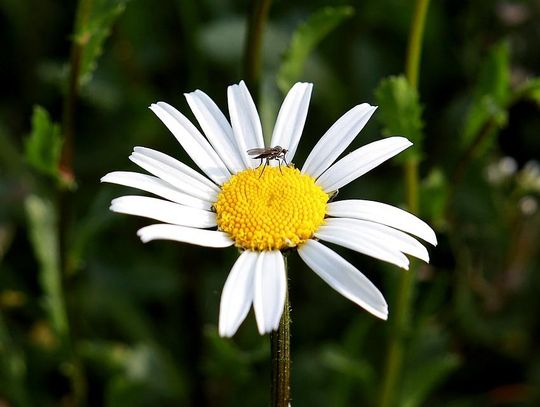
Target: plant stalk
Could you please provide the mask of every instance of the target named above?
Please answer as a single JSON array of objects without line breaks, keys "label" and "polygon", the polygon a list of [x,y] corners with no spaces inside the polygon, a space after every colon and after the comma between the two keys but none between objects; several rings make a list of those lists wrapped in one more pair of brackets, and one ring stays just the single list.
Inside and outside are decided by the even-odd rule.
[{"label": "plant stalk", "polygon": [[422,47],[422,43],[427,12],[430,0],[416,0],[415,7],[411,29],[409,35],[408,47],[406,59],[405,75],[410,84],[414,88],[418,88],[418,83],[420,62]]},{"label": "plant stalk", "polygon": [[288,407],[291,399],[290,392],[291,359],[290,354],[290,308],[288,288],[287,289],[285,303],[282,317],[281,318],[278,330],[272,333],[270,337],[271,343],[272,376],[271,381],[271,407]]},{"label": "plant stalk", "polygon": [[[84,50],[90,38],[88,33],[83,33],[81,28],[85,26],[90,16],[93,5],[93,0],[79,0],[75,17],[70,56],[70,62],[66,93],[63,106],[62,125],[63,145],[59,164],[60,180],[60,189],[58,193],[58,235],[61,275],[65,279],[70,270],[69,258],[68,253],[70,225],[72,210],[72,188],[74,184],[75,176],[73,167],[75,144],[75,112],[80,90],[80,84],[81,66]],[[71,382],[72,397],[74,405],[84,405],[86,397],[86,381],[81,363],[76,354],[71,341],[71,335],[68,329],[67,333],[65,349],[67,361],[64,365],[64,372]],[[68,314],[65,308],[63,313]],[[62,290],[63,283],[59,289]]]},{"label": "plant stalk", "polygon": [[262,62],[261,51],[263,36],[271,3],[271,0],[254,0],[253,5],[248,24],[247,35],[245,44],[244,77],[248,87],[252,93],[254,100],[258,101],[260,75]]},{"label": "plant stalk", "polygon": [[[387,349],[387,357],[383,375],[384,379],[381,392],[380,407],[392,407],[396,405],[396,396],[402,374],[401,374],[405,351],[406,342],[410,323],[411,301],[414,285],[414,276],[415,262],[411,261],[409,270],[400,274],[391,328],[391,333]],[[430,0],[417,0],[415,5],[406,58],[405,75],[411,86],[416,89],[418,88],[419,69],[426,16]],[[419,204],[418,185],[419,187],[418,162],[416,158],[410,158],[405,164],[406,203],[410,212],[418,214]]]}]

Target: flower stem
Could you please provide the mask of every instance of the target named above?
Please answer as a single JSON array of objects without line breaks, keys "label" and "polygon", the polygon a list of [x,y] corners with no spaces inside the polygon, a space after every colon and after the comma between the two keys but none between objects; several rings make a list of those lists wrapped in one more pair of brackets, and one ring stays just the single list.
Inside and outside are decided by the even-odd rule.
[{"label": "flower stem", "polygon": [[290,402],[290,367],[291,363],[290,352],[290,309],[288,289],[287,287],[284,309],[280,322],[278,330],[272,333],[270,337],[271,343],[272,376],[271,383],[271,407],[288,407]]},{"label": "flower stem", "polygon": [[405,73],[408,80],[412,87],[417,88],[418,82],[420,61],[423,35],[424,34],[425,20],[430,0],[416,0],[415,9],[411,28],[409,38],[406,60],[406,69]]},{"label": "flower stem", "polygon": [[81,39],[78,29],[89,17],[90,11],[92,7],[93,0],[80,0],[78,4],[75,18],[74,29],[70,54],[70,60],[69,73],[67,83],[67,92],[64,99],[62,123],[63,145],[60,161],[60,169],[63,176],[69,180],[74,178],[73,170],[74,146],[74,132],[75,110],[80,88],[80,74],[82,57],[87,41]]},{"label": "flower stem", "polygon": [[267,19],[268,13],[270,8],[271,0],[255,0],[252,9],[249,19],[246,41],[244,65],[244,78],[253,95],[254,100],[258,101],[258,89],[261,67],[261,49],[263,34]]},{"label": "flower stem", "polygon": [[[73,167],[75,143],[75,113],[80,90],[80,82],[81,68],[84,50],[88,43],[88,37],[81,37],[79,28],[84,25],[89,18],[93,5],[93,0],[79,0],[75,17],[66,94],[64,99],[62,119],[62,125],[63,145],[60,158],[59,167],[61,183],[58,198],[57,210],[58,214],[58,233],[61,275],[60,279],[65,279],[71,270],[68,253],[69,249],[69,237],[71,226],[73,191],[75,176]],[[84,405],[87,393],[86,380],[82,364],[75,351],[71,337],[71,332],[66,328],[63,371],[70,381],[73,401],[74,405]],[[68,313],[64,302],[62,302],[63,311],[67,325]],[[63,298],[63,285],[60,280],[58,289]]]},{"label": "flower stem", "polygon": [[[387,358],[383,374],[384,380],[381,392],[380,407],[390,407],[396,405],[396,396],[399,385],[405,350],[405,342],[408,332],[411,307],[411,299],[414,288],[414,275],[415,263],[411,262],[409,270],[400,274],[395,304],[390,337],[387,349]],[[406,77],[412,87],[416,89],[418,85],[419,70],[423,35],[426,16],[430,0],[416,0],[413,19],[409,37],[405,71]],[[410,158],[405,164],[406,202],[410,212],[417,214],[419,207],[418,184],[419,186],[418,163],[417,158]]]}]

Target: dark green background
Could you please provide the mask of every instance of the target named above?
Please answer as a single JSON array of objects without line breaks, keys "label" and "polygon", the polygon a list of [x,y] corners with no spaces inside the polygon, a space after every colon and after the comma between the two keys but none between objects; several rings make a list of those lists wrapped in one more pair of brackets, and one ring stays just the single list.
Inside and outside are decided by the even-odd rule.
[{"label": "dark green background", "polygon": [[[252,313],[232,340],[217,337],[220,290],[237,255],[236,249],[216,250],[162,241],[142,245],[135,232],[150,221],[108,212],[109,200],[132,190],[98,183],[101,176],[113,170],[137,170],[127,158],[135,145],[155,148],[193,165],[174,138],[147,107],[155,101],[165,100],[193,119],[182,93],[198,89],[205,91],[226,112],[226,87],[242,79],[245,28],[249,12],[248,1],[130,0],[114,22],[92,77],[83,85],[76,106],[74,171],[77,188],[66,194],[70,211],[61,215],[68,222],[68,263],[62,278],[70,327],[70,346],[62,346],[44,308],[40,266],[34,254],[24,202],[33,194],[56,200],[59,183],[30,165],[24,151],[34,104],[46,108],[53,121],[61,123],[76,2],[44,0],[0,0],[0,405],[217,406],[254,406],[269,404],[269,339],[258,335]],[[525,214],[519,208],[524,197],[538,201],[540,190],[523,184],[523,171],[494,184],[486,178],[487,167],[506,155],[515,158],[520,172],[528,161],[540,158],[539,95],[518,96],[509,104],[493,107],[502,114],[477,154],[464,161],[471,143],[464,131],[479,100],[489,99],[494,77],[481,73],[497,46],[504,48],[509,64],[496,65],[508,75],[511,93],[540,73],[540,13],[537,2],[485,1],[433,1],[428,13],[419,83],[424,123],[421,172],[421,217],[436,228],[440,245],[430,249],[432,264],[416,267],[417,280],[402,381],[396,391],[399,406],[535,406],[540,384],[539,213]],[[413,1],[380,0],[356,2],[274,2],[265,32],[259,104],[265,130],[270,130],[283,95],[276,85],[276,75],[296,27],[323,6],[351,5],[356,12],[325,37],[309,58],[299,79],[315,83],[304,134],[295,161],[299,167],[320,136],[349,108],[362,102],[377,103],[373,92],[383,78],[403,72]],[[378,320],[330,289],[293,254],[288,260],[292,310],[293,406],[376,406],[391,323]],[[396,205],[404,204],[404,182],[400,159],[376,169],[340,191],[340,199],[351,197],[373,199]],[[388,300],[392,317],[396,280],[402,270],[349,251],[339,251],[377,284]],[[381,137],[380,110],[350,147],[355,148]],[[464,171],[457,183],[456,171]]]}]

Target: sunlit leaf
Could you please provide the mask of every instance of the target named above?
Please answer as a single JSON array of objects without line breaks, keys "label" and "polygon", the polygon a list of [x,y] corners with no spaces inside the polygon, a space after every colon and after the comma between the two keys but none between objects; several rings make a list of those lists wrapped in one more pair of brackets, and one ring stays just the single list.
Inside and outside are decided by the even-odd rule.
[{"label": "sunlit leaf", "polygon": [[517,90],[517,96],[526,98],[534,101],[540,104],[540,77],[536,77],[528,80]]},{"label": "sunlit leaf", "polygon": [[423,134],[422,109],[417,91],[412,87],[404,76],[393,76],[382,80],[375,92],[375,96],[379,107],[377,116],[383,125],[383,134],[386,136],[393,136],[397,135],[407,137],[415,146],[407,150],[398,156],[399,159],[414,157],[416,159],[420,158]]},{"label": "sunlit leaf", "polygon": [[68,326],[61,284],[61,274],[57,219],[55,207],[51,202],[35,195],[30,195],[25,201],[25,208],[28,222],[29,236],[36,257],[39,265],[39,278],[44,294],[44,305],[56,334],[62,339],[65,340],[67,336]]},{"label": "sunlit leaf", "polygon": [[42,173],[56,177],[58,174],[58,163],[60,158],[62,143],[60,128],[58,124],[52,122],[49,115],[45,109],[39,106],[35,106],[32,117],[32,130],[30,136],[26,139],[25,150],[26,158],[29,164]]},{"label": "sunlit leaf", "polygon": [[343,6],[341,7],[326,7],[316,12],[305,22],[298,27],[293,35],[290,45],[285,55],[277,76],[277,83],[282,92],[286,93],[300,77],[302,73],[304,65],[310,53],[317,45],[331,31],[347,18],[351,17],[354,13],[354,9],[349,6]]}]

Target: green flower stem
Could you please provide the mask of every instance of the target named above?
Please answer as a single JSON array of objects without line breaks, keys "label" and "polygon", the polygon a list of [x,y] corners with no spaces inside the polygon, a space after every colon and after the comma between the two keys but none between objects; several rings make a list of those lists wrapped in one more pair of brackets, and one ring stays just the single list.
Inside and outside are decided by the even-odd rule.
[{"label": "green flower stem", "polygon": [[[290,402],[290,367],[291,363],[290,352],[290,310],[288,288],[287,289],[283,313],[280,322],[278,330],[270,334],[271,348],[271,405],[274,407],[288,407]],[[244,78],[248,86],[252,93],[254,100],[258,100],[258,94],[261,65],[261,50],[263,34],[272,0],[254,0],[253,6],[249,21],[247,32],[244,65]],[[285,269],[287,269],[287,262],[285,258]]]},{"label": "green flower stem", "polygon": [[73,169],[72,167],[74,155],[74,132],[75,110],[80,88],[80,77],[81,61],[84,49],[88,42],[88,37],[82,35],[78,30],[86,21],[89,17],[92,6],[93,0],[80,0],[78,4],[75,20],[70,57],[70,62],[66,96],[64,100],[62,121],[63,145],[60,162],[60,169],[62,174],[68,181],[73,179]]},{"label": "green flower stem", "polygon": [[[411,262],[409,270],[400,274],[397,292],[397,297],[393,308],[391,333],[387,351],[387,358],[383,375],[384,379],[382,387],[380,402],[380,407],[391,407],[396,405],[396,395],[400,380],[405,350],[405,342],[408,332],[411,307],[411,299],[414,288],[414,276],[415,262]],[[406,77],[412,87],[417,88],[423,35],[429,0],[417,0],[410,33],[406,61]],[[406,202],[410,212],[417,213],[419,206],[418,186],[419,182],[417,159],[411,158],[405,164]]]},{"label": "green flower stem", "polygon": [[[61,185],[58,197],[57,209],[58,215],[58,236],[61,272],[58,285],[59,295],[64,296],[62,290],[63,285],[61,279],[66,277],[69,273],[70,268],[68,252],[70,223],[72,211],[72,188],[75,177],[73,168],[75,136],[75,112],[80,90],[80,80],[82,57],[89,40],[89,36],[81,32],[80,27],[84,26],[89,18],[93,7],[93,0],[79,0],[75,17],[70,58],[69,71],[66,94],[64,99],[62,119],[62,127],[63,145],[59,165]],[[70,379],[72,394],[75,405],[85,405],[86,393],[86,381],[81,363],[77,356],[72,343],[67,320],[67,310],[62,300],[62,312],[66,318],[66,337],[63,351],[66,359],[63,368],[64,374]]]},{"label": "green flower stem", "polygon": [[409,82],[413,88],[417,88],[419,73],[420,60],[425,23],[426,16],[430,0],[416,0],[415,9],[411,28],[409,38],[406,62],[406,69],[405,73]]},{"label": "green flower stem", "polygon": [[283,313],[278,330],[272,333],[270,338],[271,342],[272,377],[271,384],[271,407],[288,407],[291,399],[290,394],[290,367],[291,363],[290,352],[290,308],[288,291],[288,287],[285,302]]},{"label": "green flower stem", "polygon": [[244,78],[253,95],[254,100],[258,101],[258,92],[261,67],[262,62],[261,53],[261,49],[264,29],[266,24],[267,18],[271,3],[271,0],[254,0],[253,6],[249,20],[246,41],[244,68]]}]

